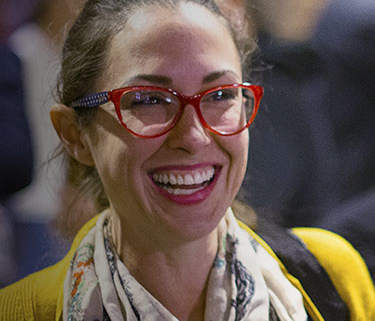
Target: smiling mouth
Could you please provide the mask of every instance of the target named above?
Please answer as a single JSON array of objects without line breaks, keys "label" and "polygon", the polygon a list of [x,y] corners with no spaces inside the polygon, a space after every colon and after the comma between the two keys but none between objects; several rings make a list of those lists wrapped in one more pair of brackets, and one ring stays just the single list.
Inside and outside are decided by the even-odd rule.
[{"label": "smiling mouth", "polygon": [[216,170],[215,166],[209,166],[208,168],[190,171],[166,171],[154,172],[152,175],[152,179],[155,184],[170,194],[178,196],[189,195],[193,194],[202,190],[208,186],[211,185],[215,178]]}]

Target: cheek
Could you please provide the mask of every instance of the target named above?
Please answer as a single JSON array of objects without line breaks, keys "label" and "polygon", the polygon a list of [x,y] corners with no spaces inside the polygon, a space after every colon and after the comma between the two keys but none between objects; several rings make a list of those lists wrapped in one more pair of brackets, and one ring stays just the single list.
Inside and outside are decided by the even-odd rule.
[{"label": "cheek", "polygon": [[241,133],[235,136],[233,136],[233,140],[229,141],[227,145],[229,156],[230,154],[232,165],[239,171],[242,173],[244,172],[246,168],[248,155],[249,139],[248,131],[246,130]]},{"label": "cheek", "polygon": [[227,137],[222,140],[221,146],[227,154],[229,158],[229,162],[228,175],[227,179],[232,189],[237,191],[241,185],[246,171],[248,155],[248,147],[249,139],[248,132],[247,130],[239,134],[231,137]]},{"label": "cheek", "polygon": [[93,146],[93,155],[96,167],[103,183],[106,189],[110,193],[116,192],[117,188],[134,189],[130,187],[139,183],[144,175],[144,165],[160,147],[161,144],[158,139],[142,139],[134,137],[122,129],[118,132],[109,132],[103,129],[97,130],[96,140]]},{"label": "cheek", "polygon": [[236,155],[235,160],[236,158],[237,175],[236,182],[234,183],[236,187],[236,193],[237,193],[241,186],[245,176],[247,167],[248,155],[248,139],[244,139],[244,141],[238,146],[242,146],[235,151]]},{"label": "cheek", "polygon": [[243,135],[240,136],[238,142],[233,144],[234,145],[233,152],[233,156],[232,160],[233,164],[234,177],[232,183],[232,188],[234,193],[233,197],[236,197],[240,189],[246,174],[248,156],[249,140],[248,131],[246,130]]},{"label": "cheek", "polygon": [[124,177],[124,172],[128,172],[128,156],[130,153],[128,145],[121,140],[116,137],[111,137],[109,135],[105,136],[101,136],[101,138],[96,145],[94,156],[95,165],[98,171],[102,181],[104,185],[114,184],[119,177]]}]

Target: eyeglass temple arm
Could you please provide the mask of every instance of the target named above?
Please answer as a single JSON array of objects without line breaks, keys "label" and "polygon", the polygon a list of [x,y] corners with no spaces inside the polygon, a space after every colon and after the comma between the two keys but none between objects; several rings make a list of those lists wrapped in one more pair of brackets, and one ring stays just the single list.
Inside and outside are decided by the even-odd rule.
[{"label": "eyeglass temple arm", "polygon": [[75,108],[83,108],[81,107],[87,108],[96,107],[105,103],[109,102],[109,92],[99,92],[101,93],[96,93],[74,101],[70,104],[70,107]]}]

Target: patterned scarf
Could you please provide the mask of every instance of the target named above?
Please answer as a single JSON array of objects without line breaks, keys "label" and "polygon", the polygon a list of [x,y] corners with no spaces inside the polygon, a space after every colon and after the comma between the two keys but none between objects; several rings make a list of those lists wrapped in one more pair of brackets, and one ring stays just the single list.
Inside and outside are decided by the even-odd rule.
[{"label": "patterned scarf", "polygon": [[[230,321],[250,320],[265,321],[306,321],[307,317],[300,292],[287,280],[281,271],[277,262],[245,231],[240,228],[230,208],[218,227],[219,235],[219,248],[209,277],[206,303],[205,320]],[[135,321],[178,320],[131,275],[115,251],[112,245],[110,230],[108,226],[109,218],[109,210],[105,210],[100,216],[95,227],[91,229],[79,245],[73,258],[64,283],[64,298],[63,321],[87,320],[92,321],[120,320]]]}]

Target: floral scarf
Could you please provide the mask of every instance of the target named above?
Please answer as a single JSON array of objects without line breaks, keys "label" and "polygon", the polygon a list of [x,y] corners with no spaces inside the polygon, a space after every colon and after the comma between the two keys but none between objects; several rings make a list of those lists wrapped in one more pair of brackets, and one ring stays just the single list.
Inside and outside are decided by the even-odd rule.
[{"label": "floral scarf", "polygon": [[[218,227],[219,235],[219,248],[209,277],[206,303],[205,320],[212,321],[269,320],[274,321],[306,321],[307,317],[300,292],[287,280],[281,271],[276,260],[269,255],[258,242],[239,226],[230,208]],[[64,283],[64,298],[63,321],[87,320],[94,321],[118,320],[137,321],[178,320],[131,275],[113,248],[108,224],[109,220],[109,210],[105,210],[100,216],[95,227],[90,230],[78,247],[73,258]]]}]

